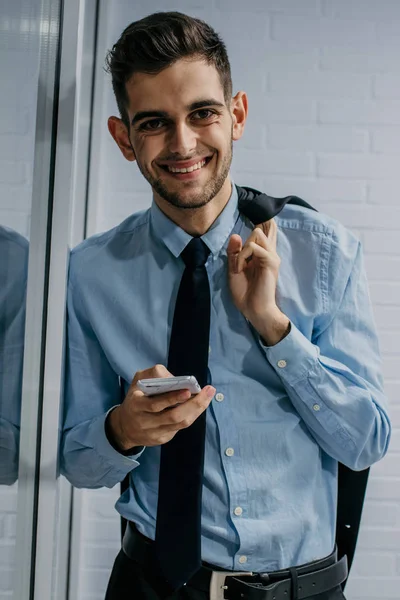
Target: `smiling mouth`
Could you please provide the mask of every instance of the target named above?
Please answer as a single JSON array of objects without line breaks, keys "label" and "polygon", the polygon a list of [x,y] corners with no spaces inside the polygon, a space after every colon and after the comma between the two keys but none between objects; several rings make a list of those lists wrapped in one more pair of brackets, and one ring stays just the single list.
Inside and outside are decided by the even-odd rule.
[{"label": "smiling mouth", "polygon": [[199,171],[211,161],[212,157],[213,156],[209,156],[188,168],[181,168],[181,169],[174,167],[166,165],[159,165],[161,168],[170,174],[177,174],[175,175],[183,174],[187,174]]}]

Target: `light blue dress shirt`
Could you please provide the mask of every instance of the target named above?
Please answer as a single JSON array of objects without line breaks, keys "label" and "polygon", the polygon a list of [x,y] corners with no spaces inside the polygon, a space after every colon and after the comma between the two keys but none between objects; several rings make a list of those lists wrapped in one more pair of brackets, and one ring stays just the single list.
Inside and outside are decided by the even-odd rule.
[{"label": "light blue dress shirt", "polygon": [[[289,204],[275,218],[278,228],[277,251],[281,259],[276,303],[291,321],[291,333],[272,348],[264,346],[259,336],[233,304],[227,280],[227,245],[231,233],[239,233],[245,241],[252,231],[252,224],[238,212],[236,187],[232,186],[231,200],[203,238],[211,252],[206,266],[212,291],[209,364],[216,395],[208,408],[202,518],[202,559],[230,570],[269,571],[297,565],[328,555],[334,548],[338,460],[358,471],[380,459],[387,450],[390,433],[381,370],[381,359],[365,273],[361,244],[349,230],[327,215]],[[166,365],[174,307],[184,265],[179,255],[192,237],[169,220],[153,202],[150,209],[134,214],[112,230],[89,238],[71,252],[68,305],[68,348],[64,430],[61,454],[62,471],[74,486],[90,488],[113,487],[130,472],[130,487],[115,504],[120,514],[136,523],[145,536],[154,539],[158,487],[160,447],[148,447],[135,457],[125,457],[110,446],[103,429],[107,412],[120,402],[119,377],[123,378],[126,392],[135,373],[159,363]]]},{"label": "light blue dress shirt", "polygon": [[20,432],[21,398],[26,304],[26,293],[29,243],[22,235],[4,226],[0,226],[0,485],[11,485],[16,481],[18,473],[18,463]]}]

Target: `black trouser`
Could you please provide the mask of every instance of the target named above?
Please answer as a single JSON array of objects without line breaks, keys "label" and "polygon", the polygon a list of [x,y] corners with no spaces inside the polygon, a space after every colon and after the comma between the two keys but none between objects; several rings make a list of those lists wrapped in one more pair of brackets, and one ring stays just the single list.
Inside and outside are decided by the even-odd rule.
[{"label": "black trouser", "polygon": [[[121,550],[116,559],[114,565],[106,594],[105,600],[160,600],[160,597],[151,585],[151,579],[145,574],[142,566],[129,558]],[[208,600],[210,596],[206,592],[193,588],[188,584],[169,598],[168,600]],[[314,596],[310,597],[306,600],[346,600],[340,586],[327,592]]]}]

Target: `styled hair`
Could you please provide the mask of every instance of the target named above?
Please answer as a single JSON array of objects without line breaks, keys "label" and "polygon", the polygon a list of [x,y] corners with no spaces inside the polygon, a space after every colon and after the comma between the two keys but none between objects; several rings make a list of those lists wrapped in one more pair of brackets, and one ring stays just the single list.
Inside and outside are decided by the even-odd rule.
[{"label": "styled hair", "polygon": [[224,95],[225,103],[229,108],[232,95],[232,87],[231,70],[225,44],[213,28],[202,20],[175,11],[173,12],[157,12],[132,23],[124,30],[119,39],[107,53],[106,62],[106,71],[112,75],[112,84],[119,111],[122,119],[129,129],[129,122],[127,110],[129,100],[126,88],[127,81],[136,73],[157,74],[181,59],[202,59],[209,65],[214,65],[219,75]]}]

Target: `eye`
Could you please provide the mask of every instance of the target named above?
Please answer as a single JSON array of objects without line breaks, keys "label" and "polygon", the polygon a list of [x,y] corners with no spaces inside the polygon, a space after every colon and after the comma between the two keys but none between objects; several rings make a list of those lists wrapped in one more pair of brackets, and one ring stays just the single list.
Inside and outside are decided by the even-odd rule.
[{"label": "eye", "polygon": [[[162,119],[154,119],[145,122],[138,127],[139,131],[157,131],[161,129],[165,124],[166,126],[166,121]],[[209,109],[201,109],[192,114],[193,116],[198,115],[199,118],[195,118],[194,120],[203,121],[207,120],[214,116],[215,116],[215,112]]]},{"label": "eye", "polygon": [[200,119],[198,120],[204,120],[209,118],[215,114],[212,110],[208,109],[201,109],[192,114],[196,115],[200,115]]},{"label": "eye", "polygon": [[154,119],[150,121],[148,121],[140,125],[139,130],[155,131],[156,130],[161,128],[155,125],[159,124],[163,125],[164,123],[165,122],[160,119]]}]

